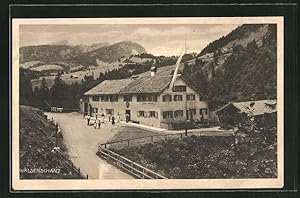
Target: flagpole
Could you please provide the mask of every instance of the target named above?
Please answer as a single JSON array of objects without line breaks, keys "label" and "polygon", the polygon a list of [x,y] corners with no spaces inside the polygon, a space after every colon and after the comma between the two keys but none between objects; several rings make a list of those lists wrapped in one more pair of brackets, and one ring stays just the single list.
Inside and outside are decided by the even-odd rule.
[{"label": "flagpole", "polygon": [[[184,95],[186,95],[185,100],[185,107],[186,115],[185,130],[185,136],[189,135],[188,134],[188,125],[187,127],[188,121],[188,114],[187,99],[187,87],[185,91],[186,94]],[[187,54],[186,40],[186,36],[185,38],[185,50],[184,54]],[[186,66],[185,64],[184,66]]]}]

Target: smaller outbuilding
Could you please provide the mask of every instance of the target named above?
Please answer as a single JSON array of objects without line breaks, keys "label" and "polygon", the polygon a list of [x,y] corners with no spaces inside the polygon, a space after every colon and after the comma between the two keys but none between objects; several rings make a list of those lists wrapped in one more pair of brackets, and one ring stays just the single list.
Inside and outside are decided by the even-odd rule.
[{"label": "smaller outbuilding", "polygon": [[252,129],[254,127],[255,130],[262,130],[266,128],[271,128],[277,126],[277,100],[259,100],[257,101],[235,102],[231,102],[214,112],[218,115],[218,116],[221,127],[226,128],[244,127]]}]

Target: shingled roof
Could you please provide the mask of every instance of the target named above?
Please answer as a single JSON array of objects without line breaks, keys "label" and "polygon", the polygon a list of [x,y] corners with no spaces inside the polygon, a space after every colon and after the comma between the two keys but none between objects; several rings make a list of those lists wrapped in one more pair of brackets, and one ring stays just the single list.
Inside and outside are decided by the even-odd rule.
[{"label": "shingled roof", "polygon": [[149,71],[143,73],[134,78],[130,78],[117,80],[106,80],[96,86],[83,95],[90,95],[113,94],[125,94],[148,93],[160,93],[164,91],[170,84],[175,67],[173,64],[172,66],[168,66],[162,67],[157,68],[156,76],[151,76]]},{"label": "shingled roof", "polygon": [[267,113],[272,113],[277,112],[277,101],[275,100],[257,100],[259,101],[255,101],[237,102],[232,102],[222,107],[216,111],[217,114],[221,112],[227,108],[232,105],[239,110],[240,113],[246,113],[246,114],[255,116],[260,115]]},{"label": "shingled roof", "polygon": [[150,77],[152,76],[146,76],[139,78],[136,80],[132,82],[122,89],[120,93],[123,94],[145,93],[160,93],[169,86],[172,76],[170,75],[166,76],[156,76]]},{"label": "shingled roof", "polygon": [[84,95],[89,95],[112,94],[116,94],[120,93],[121,89],[122,89],[135,80],[133,79],[119,79],[117,80],[106,80],[102,82],[90,90],[85,93]]}]

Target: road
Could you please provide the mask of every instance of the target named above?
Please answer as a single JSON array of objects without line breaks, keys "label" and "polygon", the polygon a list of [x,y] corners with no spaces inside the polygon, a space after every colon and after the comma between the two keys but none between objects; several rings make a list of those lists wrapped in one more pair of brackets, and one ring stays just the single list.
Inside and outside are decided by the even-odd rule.
[{"label": "road", "polygon": [[96,129],[92,126],[87,126],[86,120],[80,115],[76,113],[46,113],[48,115],[48,119],[53,119],[55,123],[56,121],[62,130],[63,137],[68,150],[68,152],[75,166],[80,167],[82,173],[88,175],[89,179],[133,179],[133,177],[121,171],[117,168],[108,163],[100,158],[96,154],[97,148],[99,143],[103,143],[110,139],[114,135],[118,132],[119,125],[123,125],[121,122],[113,126],[109,123],[101,124],[101,129]]}]

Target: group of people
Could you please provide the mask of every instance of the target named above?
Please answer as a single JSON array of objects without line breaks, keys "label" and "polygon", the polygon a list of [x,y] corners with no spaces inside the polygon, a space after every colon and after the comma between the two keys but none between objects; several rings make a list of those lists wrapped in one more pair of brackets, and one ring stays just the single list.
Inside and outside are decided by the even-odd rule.
[{"label": "group of people", "polygon": [[[92,122],[91,124],[91,116],[89,115],[86,116],[87,122],[87,124],[88,126],[93,125],[95,129],[100,129],[101,127],[101,123],[105,123],[105,116],[102,112],[100,120],[96,114],[93,124]],[[114,124],[115,126],[116,121],[118,124],[120,121],[120,116],[118,111],[116,118],[115,117],[114,115],[108,114],[108,122],[111,122],[113,126]]]}]

